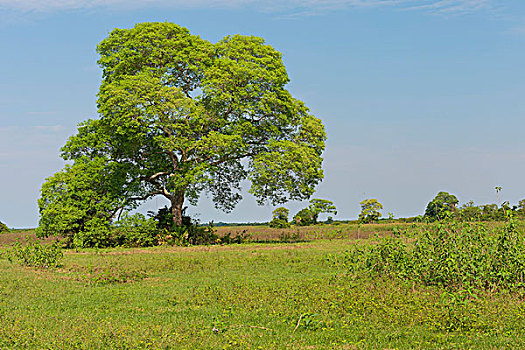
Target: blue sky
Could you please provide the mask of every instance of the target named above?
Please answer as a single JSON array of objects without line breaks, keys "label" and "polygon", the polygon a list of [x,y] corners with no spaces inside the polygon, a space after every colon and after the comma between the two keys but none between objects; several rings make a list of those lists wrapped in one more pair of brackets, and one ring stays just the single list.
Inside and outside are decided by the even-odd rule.
[{"label": "blue sky", "polygon": [[[515,203],[525,197],[525,137],[525,2],[505,0],[283,0],[277,1],[221,0],[170,1],[166,0],[0,0],[0,151],[0,220],[12,227],[35,227],[38,221],[37,199],[42,181],[65,165],[58,156],[60,148],[82,120],[96,117],[96,95],[100,82],[95,46],[114,28],[128,28],[141,21],[170,21],[186,27],[193,33],[213,42],[234,33],[260,36],[282,53],[291,81],[289,88],[294,96],[304,101],[325,124],[329,137],[324,158],[325,179],[314,197],[330,199],[338,206],[340,219],[356,218],[360,210],[359,202],[365,198],[376,198],[385,205],[384,215],[407,216],[422,214],[427,203],[441,190],[454,193],[462,204],[472,199],[476,204],[497,203],[494,186],[503,186],[502,199]],[[247,196],[230,215],[215,210],[205,196],[190,212],[204,221],[264,221],[270,219],[273,206],[258,207],[251,196]],[[159,199],[150,201],[143,210],[165,204]],[[292,214],[307,203],[289,203]]]}]

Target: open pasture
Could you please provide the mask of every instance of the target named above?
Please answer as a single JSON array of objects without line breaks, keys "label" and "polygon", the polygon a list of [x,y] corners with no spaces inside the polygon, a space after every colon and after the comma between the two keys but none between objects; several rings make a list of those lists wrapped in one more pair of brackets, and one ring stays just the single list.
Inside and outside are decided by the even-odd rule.
[{"label": "open pasture", "polygon": [[[66,251],[62,267],[57,269],[38,269],[16,265],[0,258],[0,349],[9,349],[266,349],[496,349],[524,347],[525,307],[522,293],[478,291],[469,297],[451,293],[440,286],[423,285],[410,280],[353,274],[344,264],[338,263],[349,249],[376,244],[376,239],[357,239],[350,235],[340,239],[322,239],[296,243],[247,243],[238,245]],[[379,225],[362,225],[363,232],[377,231]]]}]

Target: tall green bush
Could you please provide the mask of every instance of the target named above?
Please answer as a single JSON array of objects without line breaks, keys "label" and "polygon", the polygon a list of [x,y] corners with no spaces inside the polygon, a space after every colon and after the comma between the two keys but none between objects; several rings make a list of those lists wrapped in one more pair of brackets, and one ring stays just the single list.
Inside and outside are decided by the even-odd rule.
[{"label": "tall green bush", "polygon": [[12,245],[12,247],[6,251],[6,255],[9,261],[13,262],[17,261],[23,266],[27,266],[39,268],[52,268],[61,267],[62,265],[63,252],[58,242],[54,242],[53,244],[44,244],[36,240],[28,238],[24,245],[20,241]]},{"label": "tall green bush", "polygon": [[345,253],[342,262],[352,273],[360,274],[388,276],[414,280],[425,285],[436,285],[452,289],[478,288],[491,291],[502,290],[520,290],[525,288],[525,233],[517,230],[515,219],[511,218],[504,227],[489,230],[485,224],[475,223],[443,222],[430,226],[418,233],[413,242],[407,243],[406,238],[398,237],[387,237],[380,239],[378,244],[362,247],[357,245]]},{"label": "tall green bush", "polygon": [[117,224],[116,228],[114,229],[115,245],[129,247],[137,247],[154,246],[159,243],[159,227],[153,218],[147,218],[138,212],[137,214],[131,215],[125,214]]}]

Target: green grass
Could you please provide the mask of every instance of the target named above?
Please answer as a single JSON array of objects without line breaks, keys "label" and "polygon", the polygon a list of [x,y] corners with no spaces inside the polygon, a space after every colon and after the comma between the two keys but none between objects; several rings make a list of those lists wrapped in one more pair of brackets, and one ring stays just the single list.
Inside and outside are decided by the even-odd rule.
[{"label": "green grass", "polygon": [[[481,294],[469,301],[467,307],[453,304],[443,288],[416,285],[411,281],[349,275],[343,267],[328,262],[328,256],[339,256],[356,242],[353,238],[290,244],[250,244],[209,247],[87,250],[66,253],[62,269],[46,270],[18,266],[0,258],[0,349],[300,349],[484,349],[525,348],[525,305],[518,295],[509,293]],[[468,319],[468,327],[460,331],[447,331],[447,322]],[[359,244],[370,244],[369,240],[360,240]]]}]

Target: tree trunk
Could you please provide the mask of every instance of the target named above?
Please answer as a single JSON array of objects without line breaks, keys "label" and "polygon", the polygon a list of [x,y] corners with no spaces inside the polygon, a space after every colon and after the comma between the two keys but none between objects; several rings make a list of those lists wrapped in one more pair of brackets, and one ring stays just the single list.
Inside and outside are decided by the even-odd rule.
[{"label": "tree trunk", "polygon": [[173,218],[173,223],[178,226],[182,226],[182,211],[184,200],[184,196],[183,194],[179,194],[173,196],[169,198],[171,203],[171,211]]}]

